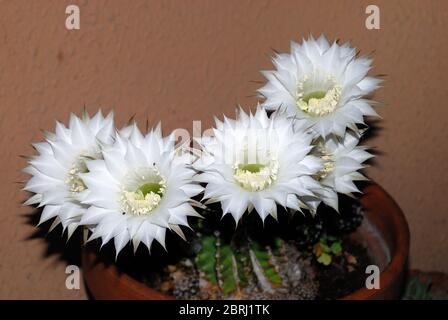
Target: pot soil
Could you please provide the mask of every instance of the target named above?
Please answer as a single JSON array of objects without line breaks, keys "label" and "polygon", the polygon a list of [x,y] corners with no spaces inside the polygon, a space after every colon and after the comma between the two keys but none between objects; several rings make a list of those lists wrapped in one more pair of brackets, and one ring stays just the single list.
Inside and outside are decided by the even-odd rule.
[{"label": "pot soil", "polygon": [[[409,250],[409,231],[407,223],[401,210],[391,197],[377,184],[371,183],[362,188],[364,193],[360,200],[364,214],[364,219],[360,227],[348,237],[344,239],[345,252],[350,251],[351,255],[342,255],[330,267],[310,266],[310,259],[301,259],[305,270],[310,269],[319,271],[311,277],[328,285],[317,288],[312,281],[301,282],[301,291],[293,295],[283,295],[263,296],[258,298],[317,298],[324,299],[339,298],[349,300],[388,299],[399,299],[402,291]],[[168,293],[170,285],[156,274],[140,282],[126,273],[120,272],[116,265],[107,263],[98,258],[97,249],[90,246],[83,247],[82,258],[83,274],[88,288],[93,298],[98,299],[175,299],[174,295]],[[379,289],[368,289],[363,286],[366,276],[365,267],[370,264],[376,264],[381,269]],[[170,272],[185,272],[185,268],[171,267]],[[189,293],[185,297],[195,297],[195,291]],[[179,281],[193,277],[181,277]],[[183,295],[176,292],[179,298]],[[190,289],[187,282],[186,289]]]}]

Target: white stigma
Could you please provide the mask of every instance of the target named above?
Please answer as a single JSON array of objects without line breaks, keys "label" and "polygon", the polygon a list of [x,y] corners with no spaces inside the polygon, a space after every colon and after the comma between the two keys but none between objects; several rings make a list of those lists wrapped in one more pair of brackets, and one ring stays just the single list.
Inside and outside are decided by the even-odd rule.
[{"label": "white stigma", "polygon": [[306,76],[300,81],[297,87],[297,99],[296,103],[298,108],[312,116],[316,116],[318,117],[327,115],[335,111],[341,96],[342,89],[336,82],[332,76],[328,76],[323,79],[318,73],[312,77]]},{"label": "white stigma", "polygon": [[269,187],[272,183],[276,181],[278,172],[278,161],[270,161],[268,165],[256,164],[244,164],[246,165],[238,164],[234,164],[234,178],[242,188],[252,192],[257,191],[261,191]]},{"label": "white stigma", "polygon": [[123,186],[120,200],[122,209],[124,213],[138,216],[150,214],[160,203],[166,190],[166,181],[160,174],[157,168],[153,167],[154,168],[142,168],[128,174],[127,180]]}]

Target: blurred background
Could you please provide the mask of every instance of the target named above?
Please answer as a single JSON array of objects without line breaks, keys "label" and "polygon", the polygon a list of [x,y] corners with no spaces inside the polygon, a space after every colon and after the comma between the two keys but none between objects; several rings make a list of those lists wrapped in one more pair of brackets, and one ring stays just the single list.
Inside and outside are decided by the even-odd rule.
[{"label": "blurred background", "polygon": [[[330,39],[349,41],[364,54],[372,53],[374,58],[373,75],[386,74],[384,86],[373,97],[385,105],[377,109],[384,120],[375,123],[377,130],[367,143],[378,151],[375,166],[367,170],[368,175],[384,187],[403,209],[411,229],[411,267],[448,272],[447,212],[448,208],[448,108],[448,39],[447,35],[448,1],[385,1],[315,0],[311,1],[261,0],[193,0],[127,1],[79,0],[31,1],[0,1],[0,204],[0,298],[86,298],[85,289],[68,291],[65,286],[67,263],[75,263],[79,244],[74,240],[69,243],[64,255],[59,254],[66,244],[57,235],[48,237],[32,225],[36,222],[31,209],[20,205],[27,196],[18,183],[28,177],[19,170],[26,166],[26,160],[18,156],[34,154],[30,144],[43,138],[41,130],[54,130],[55,119],[67,122],[69,113],[81,111],[84,105],[91,112],[115,109],[118,126],[122,126],[134,113],[142,126],[147,120],[154,124],[162,119],[166,131],[181,127],[191,130],[193,120],[200,120],[204,130],[212,125],[213,115],[232,114],[238,103],[249,109],[256,104],[255,91],[263,80],[259,71],[272,68],[270,60],[273,50],[288,51],[291,40],[299,41],[310,34],[317,36],[323,33]],[[70,3],[80,7],[80,30],[67,30],[65,26],[65,9]],[[380,30],[369,30],[365,28],[366,6],[375,3],[380,9]]]}]

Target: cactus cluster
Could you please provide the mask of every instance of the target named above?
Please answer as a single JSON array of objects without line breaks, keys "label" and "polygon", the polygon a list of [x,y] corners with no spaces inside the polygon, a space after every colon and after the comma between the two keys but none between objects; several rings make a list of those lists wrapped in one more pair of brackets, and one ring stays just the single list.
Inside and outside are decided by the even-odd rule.
[{"label": "cactus cluster", "polygon": [[194,261],[196,273],[199,279],[198,290],[210,298],[244,298],[258,296],[265,298],[282,296],[288,298],[292,296],[303,299],[313,299],[318,289],[312,275],[313,271],[306,265],[310,257],[324,267],[329,266],[335,258],[343,253],[342,240],[343,235],[353,228],[359,225],[362,220],[362,209],[353,206],[353,202],[343,200],[343,205],[348,207],[347,214],[341,215],[331,212],[326,219],[309,216],[291,215],[286,212],[279,217],[280,223],[287,219],[288,223],[277,224],[273,223],[266,223],[260,233],[256,220],[249,216],[235,228],[230,219],[222,219],[218,208],[205,210],[201,213],[208,218],[198,222],[195,240],[196,248],[191,256]]},{"label": "cactus cluster", "polygon": [[284,285],[284,280],[280,274],[279,269],[279,263],[285,258],[282,254],[282,249],[283,241],[279,239],[265,247],[255,241],[250,241],[246,244],[236,246],[234,243],[227,241],[217,231],[212,235],[208,235],[201,238],[201,249],[197,255],[196,263],[201,278],[210,284],[217,291],[219,295],[227,296],[232,295],[241,295],[242,290],[247,287],[250,283],[256,283],[258,287],[263,291],[272,292],[274,288]]}]

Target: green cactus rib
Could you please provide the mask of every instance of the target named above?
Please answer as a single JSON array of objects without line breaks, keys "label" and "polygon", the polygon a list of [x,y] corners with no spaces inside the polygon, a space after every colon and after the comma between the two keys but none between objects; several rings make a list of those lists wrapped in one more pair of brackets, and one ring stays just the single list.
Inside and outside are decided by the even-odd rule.
[{"label": "green cactus rib", "polygon": [[268,247],[264,247],[254,241],[250,242],[249,246],[240,247],[236,249],[228,242],[223,241],[218,234],[205,236],[201,239],[202,247],[196,258],[196,264],[199,270],[204,276],[205,279],[218,286],[224,295],[228,295],[238,291],[242,288],[248,285],[249,279],[255,276],[267,287],[272,289],[271,285],[280,285],[284,282],[277,270],[276,263],[284,254],[283,249],[283,241],[278,239]]},{"label": "green cactus rib", "polygon": [[221,245],[219,249],[219,266],[218,264],[220,279],[220,285],[221,289],[224,294],[229,294],[235,292],[238,288],[238,272],[236,264],[236,260],[231,248],[229,245]]},{"label": "green cactus rib", "polygon": [[215,242],[216,244],[216,238],[213,236],[204,236],[202,239],[202,249],[198,254],[196,259],[196,263],[199,269],[199,270],[203,272],[207,280],[216,285],[218,282],[216,271],[216,251],[217,253]]},{"label": "green cactus rib", "polygon": [[268,251],[257,243],[252,241],[250,248],[253,252],[260,266],[263,270],[263,272],[269,281],[273,284],[279,285],[282,284],[282,279],[275,268],[276,267],[272,264],[271,257]]},{"label": "green cactus rib", "polygon": [[247,285],[248,283],[248,277],[247,272],[248,262],[249,258],[247,256],[247,252],[243,252],[239,250],[235,252],[235,257],[237,269],[237,271],[239,286],[243,287]]}]

